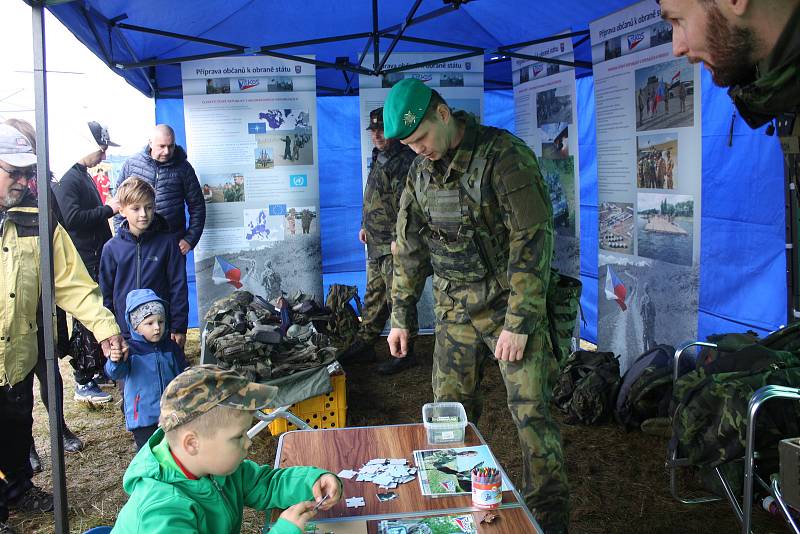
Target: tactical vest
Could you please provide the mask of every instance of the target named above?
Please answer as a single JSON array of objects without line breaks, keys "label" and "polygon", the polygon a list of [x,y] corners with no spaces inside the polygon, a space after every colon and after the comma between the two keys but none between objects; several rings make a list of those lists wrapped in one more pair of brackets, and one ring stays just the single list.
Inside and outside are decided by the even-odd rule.
[{"label": "tactical vest", "polygon": [[415,197],[428,223],[421,232],[429,249],[432,267],[437,276],[455,282],[476,282],[495,275],[504,287],[508,286],[506,271],[508,260],[508,231],[503,222],[496,194],[492,186],[491,175],[497,153],[494,149],[495,142],[505,131],[496,128],[479,126],[476,142],[477,146],[467,169],[461,176],[442,184],[436,183],[428,170],[418,173],[414,185]]}]

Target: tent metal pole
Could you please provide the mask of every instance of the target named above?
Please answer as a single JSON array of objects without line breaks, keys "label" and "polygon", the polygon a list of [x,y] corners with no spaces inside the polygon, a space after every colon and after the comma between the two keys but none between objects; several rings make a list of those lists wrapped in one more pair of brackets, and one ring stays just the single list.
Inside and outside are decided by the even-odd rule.
[{"label": "tent metal pole", "polygon": [[[400,40],[417,43],[426,44],[459,50],[473,51],[477,54],[485,53],[483,48],[457,43],[415,37],[402,35],[398,37]],[[385,34],[384,37],[395,37],[395,34]]]},{"label": "tent metal pole", "polygon": [[539,56],[517,53],[518,52],[502,51],[498,51],[498,53],[515,58],[537,61],[573,67],[581,67],[589,69],[592,69],[592,64],[588,62],[576,60],[572,62]]},{"label": "tent metal pole", "polygon": [[539,44],[556,40],[581,36],[589,36],[589,30],[581,30],[573,32],[556,35],[548,37],[531,40],[499,47],[498,50],[500,53],[504,53],[510,49],[519,48],[535,44]]},{"label": "tent metal pole", "polygon": [[372,32],[359,32],[361,33],[348,34],[298,41],[283,43],[262,46],[261,49],[268,50],[276,50],[286,48],[290,48],[315,44],[320,44],[365,38],[372,37]]},{"label": "tent metal pole", "polygon": [[105,61],[106,65],[112,65],[113,63],[112,59],[94,23],[89,16],[89,12],[83,4],[80,9],[80,10],[86,22],[103,54]]},{"label": "tent metal pole", "polygon": [[398,67],[385,70],[380,74],[385,74],[404,71],[439,63],[474,57],[477,54],[473,52],[468,52],[460,54],[431,60],[408,65],[405,65]]},{"label": "tent metal pole", "polygon": [[372,0],[372,15],[373,29],[372,33],[373,51],[373,73],[378,74],[378,66],[380,61],[379,50],[379,43],[380,35],[378,31],[378,0]]},{"label": "tent metal pole", "polygon": [[215,40],[208,39],[151,28],[119,22],[115,27],[167,37],[217,46],[224,48],[235,49],[245,49],[241,45]]},{"label": "tent metal pole", "polygon": [[218,58],[242,55],[245,52],[243,48],[238,50],[233,50],[216,52],[179,57],[167,58],[160,60],[150,60],[131,63],[118,63],[114,65],[117,69],[125,70],[152,67],[162,65],[178,64],[182,62],[203,59]]},{"label": "tent metal pole", "polygon": [[358,66],[362,66],[366,56],[367,55],[372,44],[372,39],[373,39],[372,35],[370,35],[359,57],[359,59],[357,63]]},{"label": "tent metal pole", "polygon": [[44,1],[31,2],[34,63],[34,81],[37,142],[37,173],[39,177],[39,193],[38,197],[39,219],[42,325],[49,399],[49,430],[50,430],[55,530],[56,534],[68,534],[69,530],[62,427],[63,415],[63,399],[57,390],[57,361],[55,357],[55,333],[54,278],[51,234],[54,223],[51,217],[50,207],[52,202],[49,176],[50,172],[48,161],[47,85],[45,40]]},{"label": "tent metal pole", "polygon": [[450,6],[443,7],[421,15],[403,24],[396,24],[380,30],[379,33],[384,36],[387,33],[396,31],[402,28],[403,26],[408,27],[446,14],[454,11],[459,8],[459,4],[453,4],[448,5]]},{"label": "tent metal pole", "polygon": [[422,0],[415,0],[415,2],[405,19],[401,27],[392,40],[388,48],[376,69],[376,71],[380,71],[384,66],[390,56],[396,45],[413,18],[413,17],[420,5]]}]

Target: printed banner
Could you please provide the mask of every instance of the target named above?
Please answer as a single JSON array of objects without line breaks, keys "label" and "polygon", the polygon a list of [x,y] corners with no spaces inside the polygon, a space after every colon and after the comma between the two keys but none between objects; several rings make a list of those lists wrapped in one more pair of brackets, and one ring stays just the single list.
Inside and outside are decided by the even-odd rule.
[{"label": "printed banner", "polygon": [[662,19],[656,0],[646,0],[591,23],[590,28],[595,81],[599,223],[599,258],[598,349],[620,354],[623,373],[638,355],[658,344],[676,345],[683,341],[697,339],[701,204],[701,162],[700,66],[672,56],[672,28]]},{"label": "printed banner", "polygon": [[[438,63],[406,71],[393,73],[382,77],[359,75],[362,171],[362,187],[365,186],[372,164],[372,151],[374,146],[366,129],[369,124],[369,112],[382,106],[392,86],[401,80],[407,78],[417,78],[439,92],[453,110],[461,110],[471,113],[481,120],[483,107],[483,77],[484,67],[483,58],[481,55],[465,59]],[[431,280],[429,277],[418,305],[418,315],[420,331],[432,332],[435,325]],[[386,69],[415,64],[443,57],[441,53],[393,53],[385,66]]]},{"label": "printed banner", "polygon": [[194,61],[182,64],[184,106],[188,152],[199,179],[206,202],[207,215],[204,233],[194,252],[199,315],[201,319],[212,302],[240,287],[271,300],[283,293],[290,296],[297,291],[314,296],[322,304],[321,246],[320,239],[315,66],[281,59],[256,56]]},{"label": "printed banner", "polygon": [[[561,272],[576,277],[580,277],[580,211],[576,89],[574,68],[569,66],[530,60],[514,59],[512,65],[512,78],[514,86],[515,120],[516,134],[530,146],[536,154],[542,175],[549,189],[554,218],[555,242],[552,265]],[[522,54],[572,62],[574,58],[571,37],[530,46],[517,51]],[[570,33],[567,29],[559,34]]]}]

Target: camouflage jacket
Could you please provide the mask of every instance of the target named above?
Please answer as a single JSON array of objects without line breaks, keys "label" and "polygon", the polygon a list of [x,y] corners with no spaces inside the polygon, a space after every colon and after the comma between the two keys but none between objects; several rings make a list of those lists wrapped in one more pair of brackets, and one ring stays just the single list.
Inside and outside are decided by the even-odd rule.
[{"label": "camouflage jacket", "polygon": [[412,150],[396,141],[391,143],[383,152],[373,148],[373,164],[367,180],[364,192],[361,227],[366,231],[368,258],[373,259],[391,254],[390,245],[395,239],[395,230],[399,203],[409,169],[416,156]]},{"label": "camouflage jacket", "polygon": [[758,74],[752,82],[746,85],[731,87],[729,93],[741,116],[751,128],[756,128],[766,123],[777,115],[788,113],[800,113],[800,7],[798,7],[786,25],[770,56],[758,66],[758,71],[765,74]]},{"label": "camouflage jacket", "polygon": [[546,301],[554,237],[552,209],[546,184],[542,178],[535,155],[523,142],[506,131],[479,125],[473,116],[458,111],[453,117],[466,124],[461,144],[436,163],[419,157],[411,167],[401,201],[397,227],[397,247],[392,295],[393,303],[392,326],[406,328],[410,325],[411,309],[416,304],[427,273],[426,265],[430,262],[435,273],[434,286],[461,287],[493,277],[508,293],[504,315],[504,328],[515,333],[530,334],[539,320],[546,316]]}]

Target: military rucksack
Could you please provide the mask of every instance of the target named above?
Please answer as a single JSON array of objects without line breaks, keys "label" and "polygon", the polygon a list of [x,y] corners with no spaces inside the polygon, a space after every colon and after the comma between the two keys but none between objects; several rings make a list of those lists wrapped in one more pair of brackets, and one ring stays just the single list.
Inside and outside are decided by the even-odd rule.
[{"label": "military rucksack", "polygon": [[667,417],[672,396],[673,378],[674,347],[667,345],[659,345],[637,357],[623,376],[616,403],[614,414],[617,421],[627,429],[638,428],[645,420],[656,417]]},{"label": "military rucksack", "polygon": [[[674,387],[673,435],[669,446],[671,451],[677,451],[679,457],[687,457],[692,464],[704,467],[713,467],[741,457],[745,451],[745,437],[749,400],[755,391],[764,385],[800,386],[800,355],[782,348],[795,348],[800,338],[800,325],[795,324],[769,335],[757,343],[744,344],[737,350],[733,348],[735,338],[728,338],[713,355],[698,359],[697,368],[679,378]],[[776,399],[764,405],[759,412],[755,433],[757,450],[774,448],[779,440],[787,436],[800,435],[800,406],[794,401]]]},{"label": "military rucksack", "polygon": [[578,423],[591,424],[603,422],[612,412],[620,380],[619,364],[618,359],[613,353],[578,350],[569,356],[553,390],[553,400],[557,407],[567,415],[566,422],[570,424]]},{"label": "military rucksack", "polygon": [[[361,303],[357,286],[351,286],[340,284],[331,284],[324,304],[330,311],[330,317],[327,324],[327,333],[335,347],[341,351],[347,349],[356,339],[360,324],[358,318],[361,314]],[[353,308],[351,301],[355,302],[358,314]]]}]

